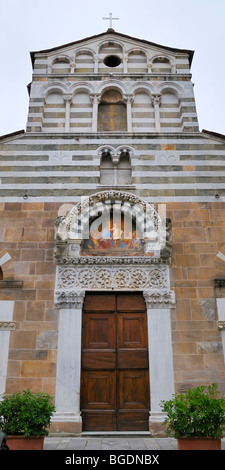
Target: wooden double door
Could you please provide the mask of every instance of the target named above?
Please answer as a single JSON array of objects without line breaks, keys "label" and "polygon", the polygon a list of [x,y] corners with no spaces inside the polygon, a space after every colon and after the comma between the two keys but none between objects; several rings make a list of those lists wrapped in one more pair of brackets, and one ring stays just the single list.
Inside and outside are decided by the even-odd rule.
[{"label": "wooden double door", "polygon": [[145,302],[141,293],[107,293],[103,294],[87,293],[85,298],[82,321],[82,360],[81,383],[81,412],[83,424],[83,431],[113,431],[120,430],[141,431],[149,429],[149,415],[150,401],[147,328],[147,318]]}]

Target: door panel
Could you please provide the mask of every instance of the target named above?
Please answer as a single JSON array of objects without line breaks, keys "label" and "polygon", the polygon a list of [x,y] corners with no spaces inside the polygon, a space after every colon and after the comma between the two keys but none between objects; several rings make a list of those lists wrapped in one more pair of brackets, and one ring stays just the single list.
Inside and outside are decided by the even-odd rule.
[{"label": "door panel", "polygon": [[145,303],[142,294],[122,294],[118,293],[97,294],[91,293],[86,295],[83,314],[82,333],[82,363],[81,386],[81,407],[83,423],[83,430],[148,430],[149,410],[150,399],[149,392],[148,348],[147,333],[147,323]]},{"label": "door panel", "polygon": [[117,366],[119,369],[144,368],[148,368],[148,352],[144,350],[137,350],[128,349],[124,350],[118,350],[117,353]]},{"label": "door panel", "polygon": [[85,396],[83,398],[83,404],[84,408],[89,409],[115,409],[116,403],[116,397],[115,393],[116,383],[116,371],[84,371],[83,376],[83,388],[82,392],[85,392]]},{"label": "door panel", "polygon": [[120,370],[118,375],[119,379],[118,388],[119,404],[119,409],[145,409],[149,407],[148,398],[148,375],[146,370]]}]

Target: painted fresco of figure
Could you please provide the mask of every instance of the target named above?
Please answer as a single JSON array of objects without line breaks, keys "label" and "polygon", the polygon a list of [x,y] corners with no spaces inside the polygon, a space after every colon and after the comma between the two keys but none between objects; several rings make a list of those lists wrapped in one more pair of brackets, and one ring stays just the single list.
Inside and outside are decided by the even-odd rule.
[{"label": "painted fresco of figure", "polygon": [[84,240],[83,247],[84,251],[107,250],[126,249],[136,251],[141,249],[142,243],[141,235],[140,231],[136,229],[134,220],[132,229],[126,236],[126,240],[124,237],[124,220],[120,221],[113,220],[113,216],[111,215],[110,219],[106,222],[104,228],[100,225],[97,230],[91,230],[91,234],[89,240]]}]

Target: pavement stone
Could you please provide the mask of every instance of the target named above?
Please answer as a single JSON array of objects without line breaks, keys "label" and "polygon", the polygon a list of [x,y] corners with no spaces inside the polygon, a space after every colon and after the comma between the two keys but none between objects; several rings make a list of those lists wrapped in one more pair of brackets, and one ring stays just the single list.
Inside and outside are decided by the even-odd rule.
[{"label": "pavement stone", "polygon": [[176,439],[170,438],[155,438],[137,437],[139,436],[131,437],[124,436],[118,437],[107,437],[103,436],[95,437],[91,437],[87,436],[83,437],[55,437],[47,436],[44,441],[44,450],[80,450],[84,451],[89,450],[105,450],[109,451],[114,450],[176,450],[177,446]]},{"label": "pavement stone", "polygon": [[[67,437],[61,437],[47,436],[44,441],[44,450],[80,450],[84,451],[93,450],[105,450],[109,451],[114,450],[177,450],[177,441],[173,438],[157,438],[142,436],[122,436],[118,437],[106,436],[89,436]],[[225,450],[225,437],[222,440],[222,450]]]}]

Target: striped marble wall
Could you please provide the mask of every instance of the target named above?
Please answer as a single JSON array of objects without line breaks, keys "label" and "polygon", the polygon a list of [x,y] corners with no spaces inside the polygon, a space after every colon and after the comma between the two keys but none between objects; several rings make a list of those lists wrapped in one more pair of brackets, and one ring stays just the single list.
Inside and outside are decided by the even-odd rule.
[{"label": "striped marble wall", "polygon": [[[111,33],[81,41],[50,50],[33,53],[33,78],[30,88],[30,100],[27,127],[27,132],[84,132],[95,131],[98,127],[95,122],[96,118],[93,111],[95,101],[91,100],[94,95],[99,96],[99,103],[103,92],[104,85],[108,80],[107,91],[110,87],[122,93],[124,100],[127,104],[127,96],[132,99],[132,105],[130,122],[127,128],[128,132],[154,132],[155,130],[165,132],[193,132],[198,131],[198,123],[190,72],[190,51],[175,50],[159,46],[115,33]],[[160,123],[155,123],[155,112],[152,101],[152,93],[157,93],[161,96],[159,117]]]},{"label": "striped marble wall", "polygon": [[[114,137],[109,134],[99,140],[98,134],[90,134],[85,138],[82,133],[76,134],[76,138],[68,136],[43,134],[38,136],[26,134],[12,138],[8,137],[0,139],[0,196],[9,201],[80,201],[80,196],[89,195],[99,190],[101,186],[100,175],[100,164],[103,148],[111,148],[115,156],[123,148],[129,148],[132,174],[131,184],[127,187],[118,183],[118,187],[131,191],[149,202],[165,201],[223,201],[225,197],[225,141],[223,137],[212,137],[209,133],[187,134],[163,134],[159,135],[146,133],[139,137],[137,133],[131,138]],[[113,179],[112,186],[116,187]]]}]

